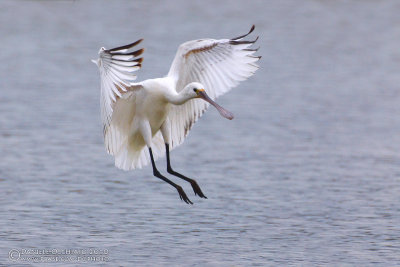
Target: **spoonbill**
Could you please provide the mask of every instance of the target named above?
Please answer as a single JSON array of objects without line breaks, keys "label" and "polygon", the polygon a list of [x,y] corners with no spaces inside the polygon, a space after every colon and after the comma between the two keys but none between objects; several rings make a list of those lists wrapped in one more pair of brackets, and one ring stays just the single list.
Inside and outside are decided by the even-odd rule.
[{"label": "spoonbill", "polygon": [[218,110],[221,115],[229,120],[233,119],[233,114],[217,104],[214,100],[254,74],[258,67],[256,63],[261,57],[253,55],[258,49],[251,48],[258,38],[252,41],[244,40],[255,28],[254,24],[248,33],[235,38],[227,39],[202,39],[189,41],[180,45],[167,75],[162,78],[149,79],[144,81],[135,83],[136,76],[135,72],[141,68],[143,59],[139,57],[145,49],[140,49],[133,51],[131,49],[141,43],[143,39],[130,44],[110,49],[100,48],[98,60],[91,60],[98,66],[100,74],[101,90],[100,102],[104,141],[107,152],[115,157],[115,166],[121,169],[128,170],[142,167],[151,162],[154,176],[173,186],[178,192],[181,200],[189,204],[193,204],[180,185],[173,182],[160,173],[156,166],[155,160],[166,152],[167,172],[190,183],[195,194],[202,198],[207,198],[202,191],[196,181],[172,169],[170,158],[170,150],[182,144],[192,126],[211,104]]}]

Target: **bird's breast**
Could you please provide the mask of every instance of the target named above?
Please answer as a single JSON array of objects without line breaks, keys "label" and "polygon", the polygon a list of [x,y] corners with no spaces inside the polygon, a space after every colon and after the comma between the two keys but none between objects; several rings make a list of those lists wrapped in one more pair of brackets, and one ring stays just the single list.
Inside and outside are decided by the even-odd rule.
[{"label": "bird's breast", "polygon": [[164,97],[161,95],[156,94],[158,95],[151,95],[146,98],[144,105],[145,106],[143,115],[146,117],[150,124],[153,134],[153,135],[160,129],[162,124],[165,120],[168,114],[168,102],[166,102]]}]

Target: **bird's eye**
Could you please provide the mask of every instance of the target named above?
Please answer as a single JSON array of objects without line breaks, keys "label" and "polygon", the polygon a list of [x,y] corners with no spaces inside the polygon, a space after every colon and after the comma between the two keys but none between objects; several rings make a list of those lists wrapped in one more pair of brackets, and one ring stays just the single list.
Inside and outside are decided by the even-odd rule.
[{"label": "bird's eye", "polygon": [[194,88],[193,91],[196,92],[197,92],[198,89]]}]

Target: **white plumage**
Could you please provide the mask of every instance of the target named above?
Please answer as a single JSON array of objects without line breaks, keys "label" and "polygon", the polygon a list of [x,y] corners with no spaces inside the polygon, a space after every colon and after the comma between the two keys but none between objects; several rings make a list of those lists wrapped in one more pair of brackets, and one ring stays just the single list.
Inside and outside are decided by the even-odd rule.
[{"label": "white plumage", "polygon": [[131,44],[111,49],[100,48],[99,58],[93,61],[99,66],[101,81],[101,113],[105,145],[108,153],[115,157],[115,165],[119,168],[126,170],[140,168],[148,164],[151,159],[149,152],[146,147],[151,148],[155,159],[166,151],[164,144],[169,144],[172,149],[182,143],[192,126],[208,107],[212,103],[225,118],[232,119],[233,115],[212,101],[254,74],[258,67],[256,63],[260,57],[252,55],[258,50],[249,48],[257,39],[253,41],[242,40],[254,30],[254,24],[248,34],[236,38],[215,40],[211,39],[193,40],[180,45],[167,76],[162,78],[151,79],[135,83],[136,76],[135,72],[141,68],[143,49],[133,51],[129,50],[143,41],[141,39]]}]

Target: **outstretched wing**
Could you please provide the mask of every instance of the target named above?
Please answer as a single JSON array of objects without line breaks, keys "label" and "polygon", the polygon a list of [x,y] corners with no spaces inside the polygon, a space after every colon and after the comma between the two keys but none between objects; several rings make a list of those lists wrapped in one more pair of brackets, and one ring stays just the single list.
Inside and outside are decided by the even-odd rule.
[{"label": "outstretched wing", "polygon": [[[141,85],[132,83],[136,78],[134,72],[140,69],[143,58],[137,58],[143,53],[144,49],[140,49],[133,52],[129,50],[139,44],[142,40],[123,46],[107,50],[103,46],[99,51],[99,58],[94,61],[99,68],[101,83],[101,97],[100,101],[101,107],[101,115],[103,126],[103,130],[105,145],[108,153],[115,155],[118,151],[125,138],[123,129],[117,127],[116,122],[112,124],[113,112],[117,102],[120,98],[124,98],[124,102],[134,99],[134,92],[142,88]],[[118,125],[129,125],[127,122],[134,113],[134,101],[129,105],[125,105],[129,112],[125,112],[123,117],[118,116]]]},{"label": "outstretched wing", "polygon": [[[182,44],[179,48],[167,76],[175,80],[177,91],[181,91],[186,85],[192,82],[199,82],[203,84],[207,93],[213,100],[219,96],[227,92],[241,81],[245,80],[254,74],[258,67],[256,63],[261,57],[252,55],[259,49],[251,49],[250,46],[256,42],[258,37],[252,41],[242,40],[255,29],[254,24],[247,34],[231,39],[222,39],[218,40],[210,39],[193,40]],[[195,99],[187,102],[179,106],[172,106],[169,116],[171,123],[171,129],[172,147],[176,146],[182,143],[189,130],[197,119],[202,115],[209,105],[208,103],[199,99]]]}]

